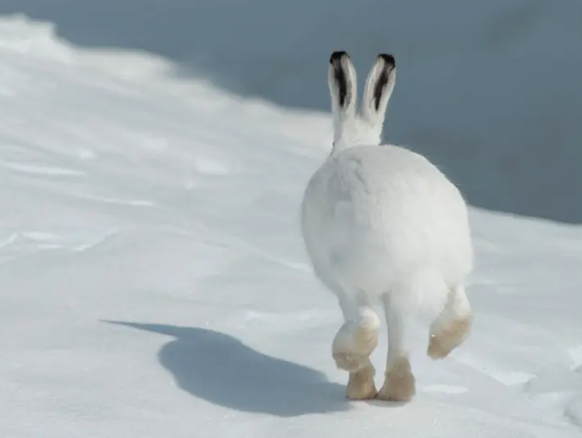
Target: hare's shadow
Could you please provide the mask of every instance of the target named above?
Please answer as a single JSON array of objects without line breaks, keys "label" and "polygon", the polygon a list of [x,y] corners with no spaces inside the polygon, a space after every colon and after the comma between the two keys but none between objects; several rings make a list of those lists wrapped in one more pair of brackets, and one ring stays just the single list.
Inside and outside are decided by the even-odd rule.
[{"label": "hare's shadow", "polygon": [[159,361],[173,376],[180,388],[193,395],[214,404],[240,411],[269,414],[274,416],[287,417],[349,410],[349,404],[344,395],[344,387],[336,383],[329,382],[323,373],[305,366],[266,355],[245,345],[239,340],[227,334],[201,328],[113,321],[107,322],[174,337],[175,339],[164,345],[158,353]]}]

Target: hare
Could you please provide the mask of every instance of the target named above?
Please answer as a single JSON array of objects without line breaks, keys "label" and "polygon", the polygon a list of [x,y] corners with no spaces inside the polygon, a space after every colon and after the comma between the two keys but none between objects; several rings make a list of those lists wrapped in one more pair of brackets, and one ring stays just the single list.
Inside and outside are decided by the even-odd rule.
[{"label": "hare", "polygon": [[[434,359],[444,358],[469,336],[473,319],[472,312],[465,290],[465,282],[473,267],[473,250],[466,202],[457,187],[426,158],[401,146],[381,144],[385,112],[395,84],[396,68],[394,56],[379,54],[366,81],[361,109],[357,110],[357,89],[355,69],[347,52],[337,51],[331,55],[328,75],[334,130],[332,149],[325,161],[308,182],[301,205],[301,228],[306,251],[316,277],[336,295],[345,321],[332,341],[332,356],[339,368],[350,372],[345,394],[350,400],[377,399],[407,402],[416,394],[415,381],[409,360],[410,347],[409,324],[414,317],[425,310],[432,310],[427,355]],[[378,392],[374,380],[375,370],[369,358],[378,343],[379,317],[374,308],[376,303],[383,305],[388,329],[388,350],[384,384]]]}]

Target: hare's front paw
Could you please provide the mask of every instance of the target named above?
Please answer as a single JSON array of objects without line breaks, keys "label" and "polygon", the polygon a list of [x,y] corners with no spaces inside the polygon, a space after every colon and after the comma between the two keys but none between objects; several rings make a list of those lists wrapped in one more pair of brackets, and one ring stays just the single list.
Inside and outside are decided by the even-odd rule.
[{"label": "hare's front paw", "polygon": [[396,360],[389,370],[387,370],[385,382],[383,386],[377,394],[377,398],[381,400],[405,402],[410,401],[414,396],[416,392],[415,385],[415,378],[412,373],[410,363],[408,358],[403,357]]},{"label": "hare's front paw", "polygon": [[377,391],[374,380],[375,370],[369,359],[368,364],[357,371],[350,373],[346,393],[347,398],[354,400],[362,400],[373,399],[377,396]]}]

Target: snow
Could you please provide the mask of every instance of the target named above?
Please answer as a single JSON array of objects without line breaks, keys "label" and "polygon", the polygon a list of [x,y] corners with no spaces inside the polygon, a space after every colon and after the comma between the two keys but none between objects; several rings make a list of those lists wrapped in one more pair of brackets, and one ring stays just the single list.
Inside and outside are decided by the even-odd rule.
[{"label": "snow", "polygon": [[[334,297],[320,286],[307,264],[298,229],[298,208],[306,180],[329,152],[331,127],[328,113],[284,109],[260,100],[237,98],[200,80],[175,77],[172,63],[157,56],[121,51],[80,49],[55,36],[54,27],[18,16],[0,18],[0,230],[0,343],[0,436],[8,438],[119,437],[225,438],[401,436],[431,438],[573,438],[582,436],[582,297],[582,228],[471,208],[478,265],[468,291],[476,316],[474,332],[464,346],[441,362],[426,358],[426,326],[419,322],[412,361],[418,384],[418,395],[409,405],[347,401],[344,397],[345,373],[335,368],[329,346],[342,317]],[[386,334],[373,357],[381,381],[386,349]]]}]

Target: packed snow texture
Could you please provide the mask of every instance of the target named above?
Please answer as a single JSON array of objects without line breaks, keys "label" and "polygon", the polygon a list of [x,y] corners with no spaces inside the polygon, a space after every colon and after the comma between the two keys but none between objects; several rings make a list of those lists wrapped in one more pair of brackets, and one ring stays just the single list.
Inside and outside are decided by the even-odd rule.
[{"label": "packed snow texture", "polygon": [[[427,326],[421,320],[415,330],[412,360],[419,392],[411,403],[349,402],[343,397],[347,374],[336,369],[330,353],[331,341],[342,320],[335,298],[318,283],[307,264],[298,228],[298,208],[306,181],[330,151],[331,122],[328,114],[286,110],[260,101],[237,99],[200,81],[175,78],[167,61],[146,54],[79,49],[55,37],[53,26],[15,16],[0,19],[0,208],[0,319],[0,436],[7,438],[121,437],[126,438],[310,438],[314,437],[509,438],[582,438],[582,228],[471,209],[471,218],[477,254],[477,267],[468,290],[476,317],[472,337],[448,358],[435,363],[426,357]],[[373,358],[381,381],[386,352],[386,332]]]},{"label": "packed snow texture", "polygon": [[387,122],[387,139],[411,144],[431,157],[462,185],[473,204],[483,208],[582,224],[582,188],[581,156],[582,72],[582,3],[578,0],[497,0],[477,1],[455,0],[363,0],[355,1],[321,0],[274,1],[270,0],[1,0],[0,13],[23,12],[31,16],[56,23],[58,33],[75,44],[145,50],[179,62],[178,75],[201,75],[240,95],[260,97],[285,106],[323,110],[330,108],[324,74],[320,74],[332,50],[348,50],[359,70],[368,69],[378,51],[394,52],[399,66],[399,85],[393,96]]}]

